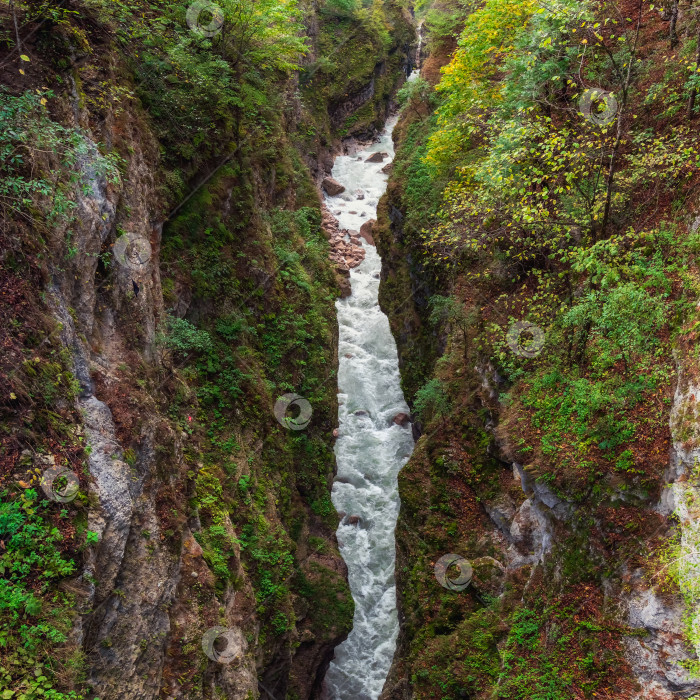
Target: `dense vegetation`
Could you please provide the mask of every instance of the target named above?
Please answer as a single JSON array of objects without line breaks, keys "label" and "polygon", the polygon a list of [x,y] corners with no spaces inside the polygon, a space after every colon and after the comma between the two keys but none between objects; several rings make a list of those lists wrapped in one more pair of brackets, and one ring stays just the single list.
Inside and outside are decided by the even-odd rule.
[{"label": "dense vegetation", "polygon": [[[307,698],[351,623],[353,606],[333,535],[337,521],[329,496],[334,464],[332,433],[337,414],[334,303],[339,290],[322,227],[316,178],[342,136],[371,134],[385,120],[389,98],[402,78],[413,31],[401,3],[328,0],[322,3],[234,0],[209,3],[162,0],[17,0],[1,3],[0,84],[0,346],[0,697],[14,700],[145,697],[144,693],[192,698],[234,693],[257,697],[259,682],[282,697]],[[105,495],[99,488],[86,404],[92,394],[109,407],[115,424],[110,459],[129,473],[134,509],[125,553],[111,549],[109,529],[88,530],[88,521],[100,523]],[[207,659],[200,642],[207,627],[236,622],[249,646],[243,664],[232,671]],[[272,413],[277,397],[291,391],[306,397],[314,417],[305,431],[286,431]],[[40,478],[50,464],[65,468],[80,479],[79,497],[62,503],[45,498]],[[140,243],[145,272],[124,264],[119,245],[132,236]],[[147,588],[173,591],[153,604],[140,598]],[[121,571],[103,591],[112,561]]]},{"label": "dense vegetation", "polygon": [[[416,697],[540,698],[633,697],[636,680],[625,659],[625,639],[636,634],[601,593],[614,588],[622,601],[629,571],[686,596],[688,649],[698,648],[696,546],[686,536],[678,550],[660,542],[678,535],[654,513],[668,467],[670,410],[679,362],[696,364],[698,224],[696,199],[700,170],[697,87],[700,16],[694,3],[611,2],[488,0],[475,3],[436,3],[425,9],[426,58],[421,79],[402,90],[404,105],[389,202],[396,210],[384,219],[381,246],[393,269],[382,289],[382,306],[390,312],[402,355],[404,388],[426,432],[402,477],[401,590],[408,639],[396,672],[410,677]],[[510,471],[513,462],[575,514],[556,524],[553,554],[514,573],[483,573],[471,598],[442,592],[426,572],[441,552],[454,551],[472,560],[494,557],[507,566],[506,544],[489,534],[489,514],[506,502],[520,504],[524,498]],[[400,308],[411,289],[416,307]]]},{"label": "dense vegetation", "polygon": [[[329,494],[334,471],[332,437],[337,415],[335,302],[340,286],[328,256],[317,184],[342,138],[372,136],[383,123],[415,43],[412,9],[425,38],[421,76],[398,91],[397,155],[375,235],[385,264],[380,297],[399,344],[403,387],[423,435],[402,475],[397,574],[403,634],[385,698],[595,698],[695,697],[698,691],[698,469],[677,475],[688,489],[673,518],[661,508],[672,448],[697,454],[696,381],[700,234],[696,193],[700,172],[700,8],[690,0],[486,0],[389,1],[375,0],[220,0],[215,5],[178,0],[5,0],[0,9],[0,698],[71,700],[156,697],[315,697],[333,648],[350,629],[353,605],[333,534],[337,521]],[[127,474],[128,532],[118,551],[100,478],[106,472]],[[231,623],[247,647],[240,665],[216,664],[201,646],[205,629]],[[675,602],[684,602],[684,628],[663,631],[634,622],[624,607],[641,591],[674,620]],[[446,551],[464,555],[475,569],[471,587],[460,594],[439,587],[432,565]],[[314,409],[308,429],[294,432],[273,416],[276,399],[287,392],[302,395]],[[643,686],[630,650],[638,640],[660,651],[653,688]],[[80,482],[76,499],[52,499],[41,476],[58,467]],[[131,236],[140,241],[143,270],[125,264],[120,246]],[[94,428],[94,399],[107,405],[113,421]],[[538,497],[555,513],[536,521]]]}]

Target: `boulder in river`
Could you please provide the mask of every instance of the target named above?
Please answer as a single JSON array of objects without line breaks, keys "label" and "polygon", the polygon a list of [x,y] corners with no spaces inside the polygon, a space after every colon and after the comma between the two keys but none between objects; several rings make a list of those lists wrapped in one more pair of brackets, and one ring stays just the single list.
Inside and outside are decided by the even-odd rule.
[{"label": "boulder in river", "polygon": [[393,162],[388,162],[381,170],[381,172],[385,174],[389,174],[392,171],[393,167]]},{"label": "boulder in river", "polygon": [[400,412],[394,417],[392,422],[398,425],[402,426],[406,426],[410,421],[410,416],[404,412]]},{"label": "boulder in river", "polygon": [[331,177],[325,177],[322,182],[322,186],[323,188],[329,196],[336,196],[340,194],[345,191],[345,187],[333,178]]},{"label": "boulder in river", "polygon": [[375,152],[364,161],[367,163],[380,163],[384,162],[384,158],[389,155],[386,153]]},{"label": "boulder in river", "polygon": [[360,525],[361,521],[361,520],[360,516],[353,515],[353,516],[348,517],[346,521],[348,525]]},{"label": "boulder in river", "polygon": [[375,245],[373,237],[373,227],[377,220],[371,219],[364,223],[363,223],[360,229],[359,234],[367,243],[374,246]]}]

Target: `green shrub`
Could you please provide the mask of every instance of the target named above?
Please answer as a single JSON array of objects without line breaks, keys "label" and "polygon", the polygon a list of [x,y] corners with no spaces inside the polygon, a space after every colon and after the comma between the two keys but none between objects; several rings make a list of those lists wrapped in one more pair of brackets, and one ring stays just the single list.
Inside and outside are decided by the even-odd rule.
[{"label": "green shrub", "polygon": [[[24,661],[20,664],[7,663],[0,671],[0,692],[10,690],[26,692],[26,698],[52,697],[58,700],[79,697],[71,694],[65,696],[53,690],[52,672],[47,652],[63,645],[66,641],[71,619],[70,610],[74,604],[73,597],[56,589],[55,584],[74,573],[76,569],[75,563],[62,554],[63,536],[50,521],[49,501],[40,500],[35,489],[27,489],[17,497],[13,497],[5,490],[0,496],[0,539],[6,544],[0,556],[0,645],[5,660],[15,659],[19,655]],[[38,677],[34,672],[35,666],[42,670]]]},{"label": "green shrub", "polygon": [[423,423],[427,424],[434,420],[444,420],[449,415],[452,404],[443,382],[437,378],[433,378],[416,392],[414,404],[414,409]]},{"label": "green shrub", "polygon": [[173,351],[187,355],[192,352],[203,353],[210,351],[212,348],[212,342],[210,334],[206,331],[199,330],[184,318],[169,317],[167,321],[167,332],[163,339],[164,344]]}]

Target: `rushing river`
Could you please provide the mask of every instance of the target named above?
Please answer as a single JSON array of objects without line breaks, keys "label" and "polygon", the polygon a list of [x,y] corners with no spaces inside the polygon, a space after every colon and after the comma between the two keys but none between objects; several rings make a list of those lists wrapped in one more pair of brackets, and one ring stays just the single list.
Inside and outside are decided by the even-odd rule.
[{"label": "rushing river", "polygon": [[[356,607],[352,631],[347,640],[336,648],[335,657],[326,675],[324,696],[330,700],[376,700],[380,694],[393,658],[398,631],[394,575],[395,563],[394,532],[400,504],[397,480],[398,473],[410,456],[414,445],[410,426],[402,427],[392,421],[397,414],[409,412],[400,387],[397,351],[387,318],[377,303],[381,262],[375,247],[363,241],[367,256],[359,266],[351,270],[351,296],[336,302],[339,327],[339,435],[335,449],[339,471],[331,493],[335,507],[346,514],[337,531],[341,554],[348,565],[350,586]],[[376,217],[377,202],[386,189],[387,176],[380,171],[394,156],[391,134],[397,118],[388,121],[379,141],[352,156],[336,157],[332,174],[347,190],[339,196],[326,198],[326,204],[339,220],[341,228],[358,231],[363,223]],[[382,163],[366,163],[366,159],[376,151],[389,154]]]}]

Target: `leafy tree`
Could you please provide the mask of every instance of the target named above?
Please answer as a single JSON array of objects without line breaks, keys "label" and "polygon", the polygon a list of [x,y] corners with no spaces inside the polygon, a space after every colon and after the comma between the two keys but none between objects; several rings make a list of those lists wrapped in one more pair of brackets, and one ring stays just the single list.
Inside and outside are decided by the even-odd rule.
[{"label": "leafy tree", "polygon": [[585,338],[591,332],[597,340],[598,352],[593,361],[603,369],[612,368],[618,359],[622,359],[627,374],[633,362],[649,351],[650,347],[656,344],[656,334],[663,325],[665,320],[664,307],[660,300],[632,282],[615,287],[607,293],[592,291],[562,317],[564,327],[583,329]]},{"label": "leafy tree", "polygon": [[430,113],[433,100],[433,91],[429,83],[423,78],[419,76],[415,79],[407,81],[403,87],[397,92],[397,98],[400,105],[405,109],[409,109],[420,119],[425,118]]},{"label": "leafy tree", "polygon": [[301,14],[295,1],[283,2],[276,0],[221,0],[220,5],[223,12],[223,23],[220,33],[212,39],[212,44],[232,66],[236,75],[244,76],[251,71],[280,71],[293,70],[298,67],[298,60],[307,50],[300,22]]},{"label": "leafy tree", "polygon": [[445,419],[449,416],[452,406],[452,404],[443,382],[437,378],[433,378],[416,392],[414,404],[414,408],[421,420],[426,424],[434,420],[440,420],[444,423]]},{"label": "leafy tree", "polygon": [[467,310],[464,304],[454,297],[446,297],[439,295],[433,295],[428,302],[431,310],[430,317],[430,321],[435,324],[443,322],[447,324],[447,328],[448,334],[452,328],[459,330],[462,337],[464,360],[466,364],[469,346],[469,340],[468,336],[470,328],[473,327],[477,319],[477,314],[475,309]]},{"label": "leafy tree", "polygon": [[[506,255],[515,276],[536,265],[545,267],[581,241],[593,242],[609,236],[618,216],[643,181],[645,187],[673,190],[698,170],[698,137],[687,128],[679,127],[671,134],[655,134],[635,129],[634,115],[630,113],[630,96],[639,68],[640,11],[619,27],[617,21],[596,22],[588,3],[560,0],[541,7],[525,0],[512,0],[506,3],[487,1],[469,17],[457,51],[438,88],[445,101],[437,110],[439,127],[431,137],[427,161],[437,173],[449,168],[455,174],[445,193],[442,224],[427,232],[424,239],[436,262],[492,254]],[[610,75],[608,92],[588,88],[581,66],[585,64],[598,75]]]}]

